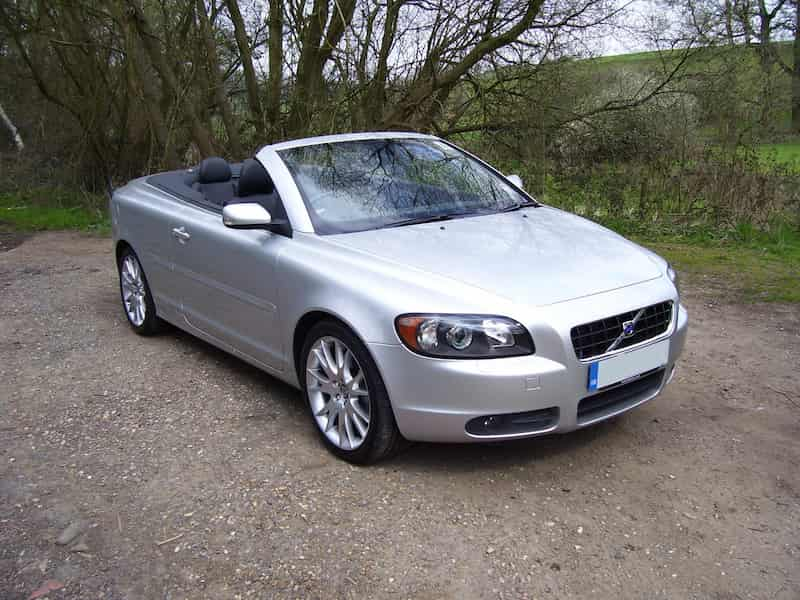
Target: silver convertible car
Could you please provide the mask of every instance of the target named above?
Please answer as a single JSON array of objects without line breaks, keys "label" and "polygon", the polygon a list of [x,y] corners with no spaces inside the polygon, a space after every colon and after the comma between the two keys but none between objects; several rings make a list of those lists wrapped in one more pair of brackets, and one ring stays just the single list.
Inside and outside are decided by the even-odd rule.
[{"label": "silver convertible car", "polygon": [[328,449],[350,462],[367,463],[389,456],[406,440],[445,442],[486,442],[571,431],[603,421],[656,397],[672,377],[687,332],[687,314],[680,301],[675,272],[663,258],[590,221],[541,204],[524,192],[519,177],[505,176],[474,156],[437,137],[411,133],[368,133],[313,138],[268,145],[240,165],[209,157],[197,167],[137,179],[114,191],[110,206],[123,307],[134,332],[152,335],[163,319],[301,389],[313,421]]}]

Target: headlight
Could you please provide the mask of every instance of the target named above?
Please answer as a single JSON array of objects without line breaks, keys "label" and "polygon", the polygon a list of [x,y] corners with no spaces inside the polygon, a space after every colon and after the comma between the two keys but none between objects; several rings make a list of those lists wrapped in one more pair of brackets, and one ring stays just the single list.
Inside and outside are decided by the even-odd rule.
[{"label": "headlight", "polygon": [[677,273],[669,263],[667,266],[667,276],[675,286],[679,295],[680,293],[679,282]]},{"label": "headlight", "polygon": [[410,350],[428,356],[444,358],[489,358],[528,355],[534,353],[535,347],[532,339],[526,328],[514,320],[504,317],[484,315],[412,314],[398,316],[395,323],[399,337]]}]

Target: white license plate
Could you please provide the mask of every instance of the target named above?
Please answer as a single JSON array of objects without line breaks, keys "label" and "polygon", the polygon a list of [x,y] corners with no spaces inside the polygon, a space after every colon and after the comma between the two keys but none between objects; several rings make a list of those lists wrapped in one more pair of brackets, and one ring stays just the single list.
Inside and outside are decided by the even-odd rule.
[{"label": "white license plate", "polygon": [[588,389],[593,391],[625,380],[646,372],[662,367],[667,364],[669,353],[669,340],[664,340],[655,344],[639,349],[623,353],[604,360],[597,361],[590,363]]}]

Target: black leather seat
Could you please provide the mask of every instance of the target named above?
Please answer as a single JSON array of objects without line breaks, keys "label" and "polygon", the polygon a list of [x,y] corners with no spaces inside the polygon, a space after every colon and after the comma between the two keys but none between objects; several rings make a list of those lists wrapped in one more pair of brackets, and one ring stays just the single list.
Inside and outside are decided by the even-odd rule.
[{"label": "black leather seat", "polygon": [[202,193],[207,201],[221,207],[233,197],[235,191],[232,179],[232,174],[230,166],[225,160],[219,157],[210,157],[205,159],[200,163],[197,181],[191,186],[196,190]]},{"label": "black leather seat", "polygon": [[274,219],[286,219],[285,210],[271,178],[266,170],[258,160],[250,158],[243,162],[237,186],[236,195],[230,202],[251,202],[260,204],[269,212]]},{"label": "black leather seat", "polygon": [[239,178],[237,190],[237,196],[241,197],[245,197],[257,195],[270,195],[274,190],[274,184],[266,170],[258,160],[250,158],[244,161]]},{"label": "black leather seat", "polygon": [[236,189],[236,194],[228,203],[258,203],[269,212],[274,226],[273,231],[288,237],[292,237],[292,230],[288,220],[285,208],[268,172],[258,160],[250,158],[244,161],[241,168]]}]

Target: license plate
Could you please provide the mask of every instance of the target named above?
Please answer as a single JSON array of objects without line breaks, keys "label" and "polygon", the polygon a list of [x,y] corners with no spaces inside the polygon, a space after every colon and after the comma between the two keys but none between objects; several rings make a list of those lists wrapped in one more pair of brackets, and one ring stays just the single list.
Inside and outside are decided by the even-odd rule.
[{"label": "license plate", "polygon": [[623,353],[607,359],[590,363],[588,389],[594,391],[661,367],[667,364],[669,353],[669,340],[664,340],[655,344],[639,349]]}]

